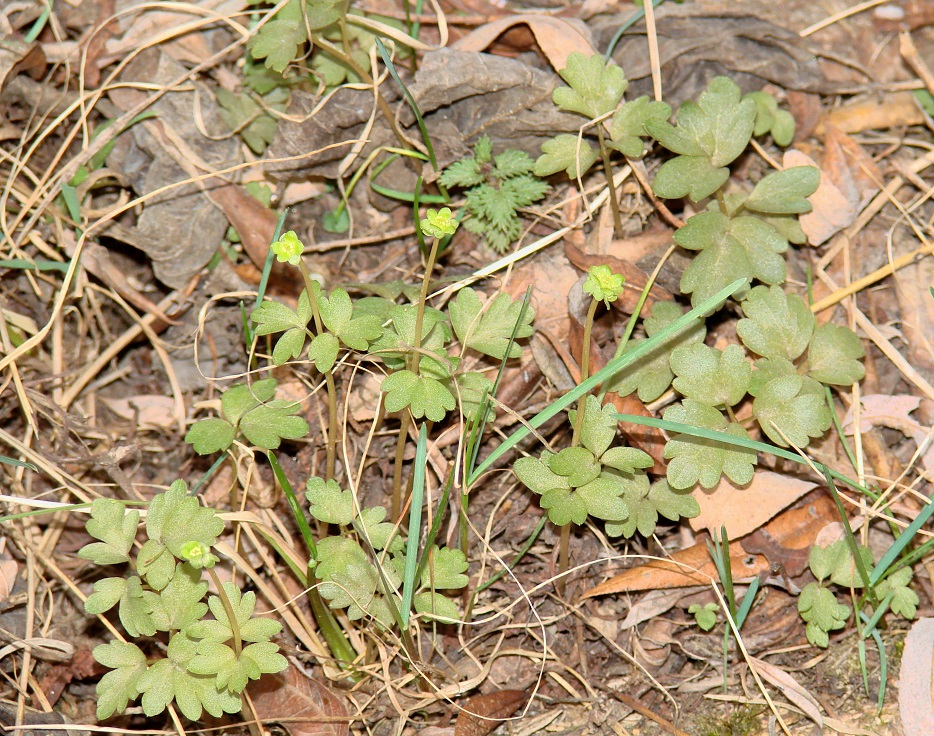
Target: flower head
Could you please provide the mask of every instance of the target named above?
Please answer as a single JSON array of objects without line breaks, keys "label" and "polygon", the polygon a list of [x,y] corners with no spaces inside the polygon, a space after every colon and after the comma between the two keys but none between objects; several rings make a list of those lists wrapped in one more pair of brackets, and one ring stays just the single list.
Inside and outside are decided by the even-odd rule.
[{"label": "flower head", "polygon": [[198,541],[188,541],[181,545],[181,557],[196,569],[207,568],[212,568],[219,558],[214,555],[210,552],[210,547]]},{"label": "flower head", "polygon": [[270,247],[275,254],[279,262],[287,262],[291,265],[296,266],[301,262],[301,256],[304,251],[304,245],[299,239],[294,231],[288,231],[280,236],[278,240],[272,243]]},{"label": "flower head", "polygon": [[612,269],[607,265],[597,265],[589,269],[588,276],[583,286],[584,291],[592,295],[595,300],[602,301],[607,305],[617,299],[622,291],[625,279],[623,275],[613,273]]},{"label": "flower head", "polygon": [[423,234],[430,237],[440,238],[452,234],[456,231],[458,224],[452,217],[451,209],[447,207],[443,207],[440,211],[433,209],[427,209],[426,218],[420,221],[420,227]]}]

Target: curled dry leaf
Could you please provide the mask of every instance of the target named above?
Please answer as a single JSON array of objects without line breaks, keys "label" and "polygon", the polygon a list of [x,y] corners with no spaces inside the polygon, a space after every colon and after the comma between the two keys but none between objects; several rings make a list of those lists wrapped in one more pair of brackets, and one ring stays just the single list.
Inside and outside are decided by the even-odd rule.
[{"label": "curled dry leaf", "polygon": [[266,675],[248,689],[257,714],[264,722],[275,721],[284,724],[293,736],[347,736],[349,732],[349,716],[343,701],[332,691],[324,685],[306,676],[294,666],[282,673],[272,676]]},{"label": "curled dry leaf", "polygon": [[511,716],[529,700],[529,693],[523,690],[501,690],[494,692],[473,696],[460,703],[461,707],[455,723],[454,736],[486,736],[498,728],[502,721]]},{"label": "curled dry leaf", "polygon": [[578,52],[589,56],[598,53],[593,44],[590,31],[584,23],[577,20],[543,15],[527,14],[519,14],[505,17],[479,27],[453,44],[453,48],[464,51],[483,51],[498,37],[511,27],[521,24],[527,25],[532,32],[541,50],[556,71],[567,67],[567,59],[571,52]]}]

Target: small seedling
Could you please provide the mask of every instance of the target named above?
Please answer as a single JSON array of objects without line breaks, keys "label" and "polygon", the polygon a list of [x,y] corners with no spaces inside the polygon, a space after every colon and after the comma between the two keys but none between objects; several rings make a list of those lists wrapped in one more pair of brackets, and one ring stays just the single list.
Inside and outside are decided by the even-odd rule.
[{"label": "small seedling", "polygon": [[532,174],[535,162],[523,151],[509,149],[494,156],[490,139],[483,135],[474,146],[474,155],[454,163],[445,170],[440,179],[441,184],[448,188],[458,187],[467,190],[465,208],[470,216],[463,219],[463,225],[467,230],[483,236],[488,244],[498,253],[504,253],[521,235],[522,227],[518,211],[541,199],[549,189],[548,184]]}]

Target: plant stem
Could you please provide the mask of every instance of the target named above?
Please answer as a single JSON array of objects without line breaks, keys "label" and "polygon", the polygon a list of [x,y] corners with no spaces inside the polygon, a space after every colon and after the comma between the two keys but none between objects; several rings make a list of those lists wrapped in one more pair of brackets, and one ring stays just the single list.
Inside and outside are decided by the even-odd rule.
[{"label": "plant stem", "polygon": [[617,238],[622,237],[622,223],[614,180],[612,167],[610,161],[609,151],[606,142],[603,124],[597,125],[597,130],[602,161],[609,191],[609,199],[614,221],[614,233]]},{"label": "plant stem", "polygon": [[211,568],[206,568],[209,575],[212,579],[217,589],[219,598],[223,606],[228,619],[233,638],[235,655],[239,658],[242,651],[242,642],[239,627],[234,609],[220,580],[215,571]]},{"label": "plant stem", "polygon": [[404,412],[401,418],[401,422],[396,447],[394,461],[392,493],[391,504],[391,518],[394,522],[398,522],[401,514],[402,502],[402,483],[403,461],[404,452],[410,419],[410,413]]},{"label": "plant stem", "polygon": [[[328,424],[326,432],[326,480],[334,479],[336,463],[336,450],[339,439],[337,428],[338,421],[337,393],[332,370],[322,371],[326,383],[328,398]],[[320,314],[313,281],[304,261],[300,261],[299,266],[312,309],[317,335],[322,334],[325,330]]]},{"label": "plant stem", "polygon": [[571,524],[569,523],[561,527],[561,532],[559,546],[559,577],[556,581],[556,590],[563,595],[566,582],[564,576],[568,568],[569,562],[569,543],[571,528]]}]

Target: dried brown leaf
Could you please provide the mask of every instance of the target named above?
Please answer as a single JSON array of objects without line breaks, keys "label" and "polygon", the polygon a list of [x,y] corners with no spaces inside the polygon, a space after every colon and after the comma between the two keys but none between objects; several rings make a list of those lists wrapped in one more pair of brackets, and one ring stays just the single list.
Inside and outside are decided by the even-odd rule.
[{"label": "dried brown leaf", "polygon": [[292,736],[347,736],[349,732],[349,720],[347,710],[342,699],[326,686],[306,676],[294,666],[275,676],[265,676],[249,689],[256,713],[263,722],[276,721],[287,727]]},{"label": "dried brown leaf", "polygon": [[498,728],[502,720],[510,717],[523,705],[528,701],[529,695],[525,690],[502,690],[494,692],[472,696],[461,703],[462,708],[455,722],[454,736],[486,736]]}]

